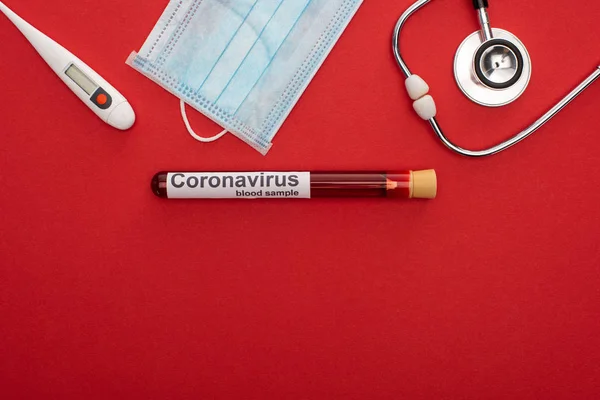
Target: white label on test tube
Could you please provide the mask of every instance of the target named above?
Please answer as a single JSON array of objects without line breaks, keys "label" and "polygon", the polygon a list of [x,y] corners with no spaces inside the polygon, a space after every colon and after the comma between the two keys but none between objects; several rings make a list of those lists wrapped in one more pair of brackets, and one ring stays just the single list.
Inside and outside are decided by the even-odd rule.
[{"label": "white label on test tube", "polygon": [[310,172],[267,172],[245,173],[194,173],[177,172],[167,174],[167,198],[184,199],[194,198],[211,199],[244,198],[248,199],[267,198],[310,198]]}]

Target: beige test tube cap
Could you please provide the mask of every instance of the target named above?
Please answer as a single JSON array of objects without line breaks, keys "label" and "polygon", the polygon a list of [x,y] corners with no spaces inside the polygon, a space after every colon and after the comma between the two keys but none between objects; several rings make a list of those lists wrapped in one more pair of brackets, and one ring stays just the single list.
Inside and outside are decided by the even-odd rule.
[{"label": "beige test tube cap", "polygon": [[437,192],[437,179],[436,175],[435,170],[431,169],[430,170],[414,171],[411,172],[412,177],[411,184],[411,198],[424,199],[432,199],[436,198]]}]

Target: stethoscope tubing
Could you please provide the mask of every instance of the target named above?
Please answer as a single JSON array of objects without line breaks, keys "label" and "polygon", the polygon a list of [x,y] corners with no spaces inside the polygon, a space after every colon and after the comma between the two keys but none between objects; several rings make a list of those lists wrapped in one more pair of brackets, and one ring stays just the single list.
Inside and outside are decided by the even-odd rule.
[{"label": "stethoscope tubing", "polygon": [[[481,150],[471,150],[463,148],[450,141],[441,128],[435,117],[430,119],[429,122],[436,135],[448,148],[457,153],[469,157],[483,157],[493,155],[503,151],[513,146],[528,137],[540,128],[556,115],[600,77],[600,65],[586,79],[546,113],[527,128],[509,139],[492,147]],[[399,19],[395,27],[392,40],[393,52],[399,67],[403,73],[408,79],[412,74],[402,56],[399,44],[399,40],[401,32],[407,20],[421,8],[432,0],[418,0],[405,11]]]}]

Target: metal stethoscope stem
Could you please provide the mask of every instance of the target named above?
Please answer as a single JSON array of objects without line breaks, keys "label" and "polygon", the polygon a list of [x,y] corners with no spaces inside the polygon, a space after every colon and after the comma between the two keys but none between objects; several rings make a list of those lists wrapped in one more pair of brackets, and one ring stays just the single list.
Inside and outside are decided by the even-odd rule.
[{"label": "metal stethoscope stem", "polygon": [[[465,149],[451,142],[443,132],[435,117],[430,119],[429,122],[439,139],[450,149],[462,155],[472,157],[482,157],[492,155],[498,153],[511,147],[531,135],[556,115],[595,81],[600,77],[600,66],[598,66],[594,72],[550,110],[523,131],[517,134],[510,139],[490,148],[481,150],[471,150]],[[399,67],[408,79],[412,74],[402,56],[399,44],[399,40],[402,29],[408,18],[432,0],[418,0],[405,11],[396,24],[393,35],[393,52]],[[487,41],[492,35],[487,14],[483,15],[480,11],[480,20],[483,31],[483,36]]]}]

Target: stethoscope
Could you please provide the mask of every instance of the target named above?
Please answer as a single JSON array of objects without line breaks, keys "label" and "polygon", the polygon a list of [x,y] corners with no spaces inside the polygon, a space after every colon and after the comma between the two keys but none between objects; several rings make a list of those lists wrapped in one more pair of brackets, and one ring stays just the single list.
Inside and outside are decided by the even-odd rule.
[{"label": "stethoscope", "polygon": [[[473,0],[474,7],[478,12],[481,29],[467,37],[459,47],[454,60],[454,74],[458,87],[469,99],[478,104],[489,107],[498,107],[511,103],[521,96],[528,85],[531,75],[531,59],[525,47],[517,37],[508,31],[491,27],[487,11],[489,0]],[[401,54],[399,43],[399,35],[408,18],[432,0],[418,0],[403,13],[396,25],[393,36],[393,52],[400,68],[407,78],[405,83],[409,95],[414,102],[413,106],[418,115],[429,122],[439,139],[450,149],[462,155],[472,157],[481,157],[496,154],[518,143],[535,132],[558,113],[600,77],[600,66],[578,86],[544,115],[527,128],[510,139],[495,146],[479,151],[467,150],[452,143],[445,135],[435,117],[437,112],[434,100],[428,93],[429,87],[422,78],[411,73]]]}]

